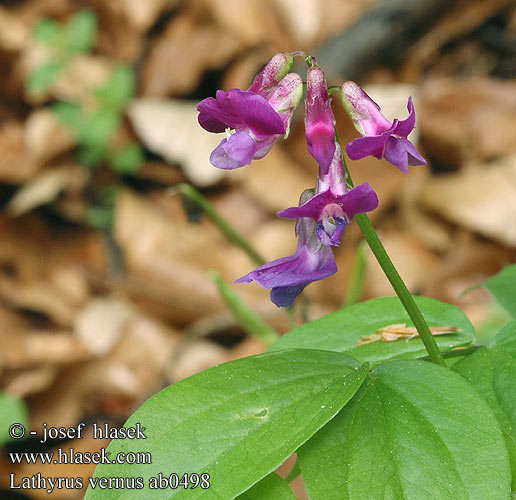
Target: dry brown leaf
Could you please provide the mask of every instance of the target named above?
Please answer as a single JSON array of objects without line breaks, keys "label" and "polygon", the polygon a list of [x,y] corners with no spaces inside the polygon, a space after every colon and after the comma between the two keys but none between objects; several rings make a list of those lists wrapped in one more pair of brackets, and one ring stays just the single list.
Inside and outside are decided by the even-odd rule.
[{"label": "dry brown leaf", "polygon": [[0,49],[11,51],[17,51],[22,49],[26,42],[29,35],[28,27],[21,21],[19,17],[0,6]]},{"label": "dry brown leaf", "polygon": [[212,342],[204,340],[198,340],[190,343],[186,346],[183,346],[179,356],[173,356],[167,371],[167,379],[171,382],[175,382],[205,370],[223,362],[227,361],[228,353],[226,349]]},{"label": "dry brown leaf", "polygon": [[4,349],[0,355],[0,367],[15,369],[30,367],[37,364],[46,364],[65,365],[91,358],[91,353],[76,339],[69,332],[55,331],[29,331],[3,331],[0,337]]},{"label": "dry brown leaf", "polygon": [[152,26],[156,21],[161,12],[162,12],[166,9],[170,9],[176,6],[179,2],[179,0],[147,0],[143,2],[140,0],[120,0],[116,2],[111,1],[110,4],[118,4],[124,18],[128,20],[131,25],[135,27],[138,31],[143,32]]},{"label": "dry brown leaf", "polygon": [[209,156],[222,139],[220,135],[207,133],[198,124],[197,117],[196,102],[190,102],[171,100],[147,99],[136,99],[129,106],[128,115],[137,134],[145,145],[153,152],[159,154],[171,163],[179,162],[188,178],[197,186],[209,186],[219,181],[224,175],[224,171],[214,168],[209,162]]},{"label": "dry brown leaf", "polygon": [[15,373],[8,376],[5,385],[5,391],[20,398],[49,389],[55,380],[58,372],[57,366],[45,364],[45,365]]},{"label": "dry brown leaf", "polygon": [[320,31],[317,37],[317,46],[323,43],[332,36],[340,33],[357,21],[360,17],[369,7],[375,3],[375,0],[347,0],[343,3],[342,0],[322,0],[320,6],[322,13],[322,18],[320,24]]},{"label": "dry brown leaf", "polygon": [[269,210],[274,213],[287,207],[297,205],[301,194],[305,189],[314,187],[316,180],[316,171],[312,175],[290,159],[280,146],[276,145],[265,157],[254,162],[250,168],[245,168],[232,172],[232,176],[229,178],[232,182],[239,183],[244,191]]},{"label": "dry brown leaf", "polygon": [[[389,255],[409,289],[415,294],[436,271],[441,259],[422,245],[420,241],[412,236],[396,230],[380,231],[379,236]],[[386,296],[395,295],[392,287],[370,250],[367,250],[367,268],[365,282],[366,295],[370,297]]]},{"label": "dry brown leaf", "polygon": [[134,313],[133,306],[126,301],[115,297],[94,297],[77,313],[74,331],[76,336],[82,344],[88,348],[88,350],[97,356],[102,356],[108,353],[118,341],[123,332],[124,328]]},{"label": "dry brown leaf", "polygon": [[25,181],[31,177],[38,169],[38,165],[29,159],[26,150],[25,131],[23,125],[16,121],[7,121],[0,125],[0,180],[4,182],[17,184]]},{"label": "dry brown leaf", "polygon": [[[370,335],[362,336],[357,345],[362,345],[380,340],[384,342],[392,342],[401,339],[409,340],[418,337],[419,333],[415,327],[407,327],[405,323],[399,324],[388,325],[379,329],[376,333]],[[462,329],[458,327],[446,326],[430,326],[429,329],[433,336],[443,335],[457,333],[462,331]]]},{"label": "dry brown leaf", "polygon": [[200,25],[197,19],[191,15],[187,14],[179,17],[174,17],[164,33],[152,48],[143,69],[143,95],[149,97],[177,96],[193,91],[198,85],[204,70],[220,68],[234,56],[238,48],[236,41],[213,25]]},{"label": "dry brown leaf", "polygon": [[[16,474],[15,482],[20,483],[22,477],[30,477],[39,473],[43,477],[82,478],[83,489],[67,488],[58,489],[57,487],[49,494],[45,488],[29,490],[32,498],[39,500],[47,499],[78,500],[83,497],[85,491],[89,483],[87,478],[92,476],[96,466],[95,464],[60,464],[54,463],[40,464],[42,463],[32,464],[24,463],[21,465],[15,465],[11,464],[7,467],[9,472]],[[59,448],[66,454],[71,447],[75,453],[92,453],[97,452],[102,448],[106,448],[110,440],[101,438],[94,439],[92,433],[92,428],[83,428],[81,439],[74,439],[62,444]],[[2,485],[7,488],[9,487],[9,478],[8,474],[2,474]],[[56,457],[59,452],[57,447],[52,449]],[[41,427],[35,427],[35,429],[41,436]],[[78,425],[75,421],[72,425],[76,427]]]},{"label": "dry brown leaf", "polygon": [[469,80],[439,79],[430,81],[422,87],[420,103],[418,110],[418,122],[424,147],[432,157],[441,161],[446,165],[457,166],[472,160],[478,161],[516,153],[516,86],[515,82],[483,78],[476,78]]},{"label": "dry brown leaf", "polygon": [[223,247],[224,242],[217,230],[207,221],[202,221],[200,225],[189,224],[186,220],[180,201],[177,197],[172,198],[174,204],[169,214],[146,200],[129,192],[125,192],[118,197],[113,231],[115,238],[122,250],[129,274],[125,284],[131,292],[140,296],[148,296],[158,303],[165,303],[171,314],[178,318],[197,318],[200,310],[205,314],[213,313],[222,306],[214,285],[204,273],[208,268],[224,269]]},{"label": "dry brown leaf", "polygon": [[320,30],[322,18],[322,5],[324,2],[320,0],[273,0],[276,7],[282,15],[290,33],[292,33],[293,41],[296,45],[297,49],[301,50],[308,47]]},{"label": "dry brown leaf", "polygon": [[425,184],[421,192],[421,201],[423,205],[447,219],[464,227],[508,246],[516,247],[516,155],[488,164],[473,166],[458,174],[430,178]]},{"label": "dry brown leaf", "polygon": [[240,0],[203,0],[203,2],[212,14],[216,21],[224,31],[229,33],[233,36],[237,37],[243,46],[253,46],[265,41],[283,41],[283,43],[275,43],[279,46],[285,46],[285,39],[281,40],[281,29],[278,24],[275,13],[271,8],[270,0],[248,0],[244,2]]},{"label": "dry brown leaf", "polygon": [[0,295],[4,301],[12,306],[40,313],[63,327],[71,327],[76,313],[89,294],[89,286],[83,268],[92,266],[93,269],[101,270],[103,265],[98,266],[104,257],[98,251],[98,235],[76,230],[59,234],[50,230],[46,219],[33,214],[28,214],[8,221],[1,227],[2,243],[0,247]]},{"label": "dry brown leaf", "polygon": [[417,40],[410,48],[403,72],[410,75],[420,76],[426,66],[438,59],[440,51],[444,45],[469,33],[483,24],[490,18],[505,7],[513,3],[513,0],[491,0],[487,2],[483,0],[470,0],[457,3],[457,7],[448,14],[427,33]]},{"label": "dry brown leaf", "polygon": [[27,212],[38,206],[48,204],[56,199],[62,191],[66,190],[79,191],[87,184],[89,177],[89,173],[83,168],[75,164],[69,164],[45,170],[39,173],[21,187],[9,202],[7,208],[10,213],[17,216]]},{"label": "dry brown leaf", "polygon": [[[52,84],[42,91],[25,95],[28,101],[32,103],[40,103],[51,97],[66,101],[79,102],[87,107],[92,106],[95,102],[94,90],[106,82],[112,72],[113,64],[108,58],[97,55],[83,54],[74,57],[70,60],[65,69]],[[31,71],[41,66],[47,62],[50,56],[46,48],[31,41],[21,57],[15,70],[23,75],[23,81]]]},{"label": "dry brown leaf", "polygon": [[71,149],[75,144],[75,138],[69,129],[63,124],[59,120],[53,111],[47,108],[38,108],[31,113],[27,119],[25,125],[25,139],[26,151],[29,159],[38,165],[40,165]]},{"label": "dry brown leaf", "polygon": [[92,360],[88,363],[72,365],[62,372],[51,389],[32,398],[30,402],[30,413],[32,425],[37,426],[46,421],[49,425],[66,426],[74,425],[85,413],[99,413],[124,418],[136,406],[161,387],[161,382],[164,376],[165,367],[174,346],[177,342],[178,336],[176,331],[160,322],[141,313],[135,308],[135,313],[125,324],[123,332],[116,344],[106,356]]}]

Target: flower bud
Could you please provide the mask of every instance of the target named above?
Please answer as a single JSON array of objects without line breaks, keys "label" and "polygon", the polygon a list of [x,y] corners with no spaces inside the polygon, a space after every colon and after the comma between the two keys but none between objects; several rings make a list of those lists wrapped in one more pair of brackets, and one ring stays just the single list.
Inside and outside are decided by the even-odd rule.
[{"label": "flower bud", "polygon": [[307,143],[309,152],[316,160],[319,164],[322,175],[327,174],[335,151],[335,131],[334,124],[335,122],[327,89],[325,77],[324,73],[319,66],[315,65],[307,71],[307,92],[305,122]]},{"label": "flower bud", "polygon": [[294,112],[301,100],[303,95],[303,83],[301,77],[296,73],[289,73],[278,83],[276,87],[268,97],[268,101],[271,107],[278,113],[282,120],[286,131],[285,136],[286,138],[289,133],[290,123]]},{"label": "flower bud", "polygon": [[269,93],[273,90],[275,85],[286,75],[291,71],[293,65],[294,59],[292,55],[288,53],[278,53],[269,61],[262,71],[256,75],[252,84],[247,90],[267,97]]}]

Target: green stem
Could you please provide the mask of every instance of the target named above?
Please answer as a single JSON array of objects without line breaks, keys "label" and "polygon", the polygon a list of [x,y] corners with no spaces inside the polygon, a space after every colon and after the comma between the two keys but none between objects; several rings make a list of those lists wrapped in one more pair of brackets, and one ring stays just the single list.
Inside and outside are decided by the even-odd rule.
[{"label": "green stem", "polygon": [[[388,255],[375,230],[366,213],[355,215],[355,219],[364,237],[393,288],[412,321],[420,336],[432,362],[441,366],[446,367],[444,359],[419,308],[416,304],[412,296]],[[347,175],[347,184],[352,189],[354,185],[343,154],[342,157],[343,162]],[[336,139],[341,146],[337,133]]]},{"label": "green stem", "polygon": [[273,344],[279,339],[280,335],[248,306],[232,288],[229,284],[224,281],[220,275],[215,271],[210,271],[209,273],[219,290],[222,297],[238,322],[246,332],[262,341],[265,345],[269,346]]},{"label": "green stem", "polygon": [[258,265],[264,265],[266,261],[245,237],[234,228],[220,215],[209,201],[197,190],[192,186],[185,183],[181,183],[171,189],[181,194],[194,202],[200,206],[205,214],[221,231],[228,241],[244,250],[249,257]]},{"label": "green stem", "polygon": [[421,312],[387,253],[367,215],[364,213],[354,216],[357,223],[374,255],[406,310],[421,338],[432,362],[445,367],[445,363],[442,354],[439,349]]}]

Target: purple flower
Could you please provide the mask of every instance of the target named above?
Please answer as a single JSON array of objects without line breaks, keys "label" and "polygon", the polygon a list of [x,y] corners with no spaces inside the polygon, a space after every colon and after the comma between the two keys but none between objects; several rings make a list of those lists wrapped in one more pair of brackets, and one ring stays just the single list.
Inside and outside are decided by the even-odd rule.
[{"label": "purple flower", "polygon": [[[302,81],[300,76],[294,73],[287,74],[272,88],[275,72],[271,71],[265,73],[266,67],[259,82],[255,81],[251,87],[259,93],[249,90],[232,89],[227,92],[218,89],[215,97],[202,100],[197,107],[199,124],[209,132],[220,133],[230,129],[227,138],[222,140],[210,156],[210,161],[215,167],[223,169],[234,169],[250,164],[253,159],[260,159],[269,152],[277,138],[288,134],[291,119],[294,111],[302,97]],[[275,64],[276,71],[279,64]]]},{"label": "purple flower", "polygon": [[298,236],[298,246],[295,254],[275,260],[259,267],[234,282],[239,283],[248,283],[254,280],[265,289],[271,289],[270,296],[273,303],[280,307],[286,307],[290,306],[307,285],[315,281],[323,279],[335,273],[337,268],[331,247],[321,244],[314,231],[315,223],[311,218],[300,218],[296,225],[296,232]]},{"label": "purple flower", "polygon": [[364,183],[341,195],[335,195],[329,190],[318,193],[301,206],[297,207],[292,207],[277,213],[280,217],[296,219],[301,218],[312,218],[316,223],[316,233],[317,237],[323,245],[338,246],[345,228],[356,214],[371,211],[378,207],[378,197],[369,184]]},{"label": "purple flower", "polygon": [[307,71],[307,94],[305,112],[305,120],[307,144],[309,152],[317,161],[323,174],[327,173],[335,151],[335,122],[327,89],[325,77],[324,73],[319,66],[315,65]]},{"label": "purple flower", "polygon": [[411,97],[409,97],[407,108],[409,112],[408,118],[402,121],[395,119],[391,124],[381,112],[380,108],[364,91],[360,86],[353,82],[349,81],[342,84],[341,100],[346,110],[353,120],[355,127],[363,136],[354,140],[347,145],[346,152],[351,159],[356,160],[372,155],[378,159],[384,158],[403,172],[407,174],[409,165],[425,165],[426,161],[407,138],[415,126],[415,112]]},{"label": "purple flower", "polygon": [[298,207],[292,207],[277,213],[278,216],[291,219],[310,218],[316,222],[316,234],[322,245],[338,246],[344,230],[356,214],[372,211],[378,207],[378,197],[369,184],[364,183],[348,191],[346,186],[340,146],[336,143],[334,156],[327,174],[323,176],[320,171],[316,194]]},{"label": "purple flower", "polygon": [[259,94],[266,98],[267,98],[278,82],[291,71],[294,59],[292,55],[288,53],[279,53],[274,55],[261,72],[256,75],[252,84],[247,90]]}]

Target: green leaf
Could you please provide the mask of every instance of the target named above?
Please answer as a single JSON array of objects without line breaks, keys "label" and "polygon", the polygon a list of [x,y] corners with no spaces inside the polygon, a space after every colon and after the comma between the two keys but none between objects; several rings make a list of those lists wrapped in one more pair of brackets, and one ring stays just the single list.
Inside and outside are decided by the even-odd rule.
[{"label": "green leaf", "polygon": [[513,476],[512,488],[516,493],[516,360],[506,354],[495,349],[483,348],[453,365],[453,370],[460,374],[474,386],[491,408],[501,425],[509,454]]},{"label": "green leaf", "polygon": [[109,154],[108,161],[111,168],[115,171],[121,174],[134,174],[140,169],[144,161],[144,153],[142,147],[135,143],[131,143],[124,146]]},{"label": "green leaf", "polygon": [[78,159],[80,164],[90,168],[98,167],[106,155],[107,151],[106,146],[102,144],[90,144],[92,145],[87,145],[78,151]]},{"label": "green leaf", "polygon": [[514,320],[499,331],[493,338],[490,343],[490,347],[496,348],[501,351],[509,355],[516,360],[516,320]]},{"label": "green leaf", "polygon": [[112,227],[114,218],[114,209],[111,207],[102,207],[98,206],[89,208],[87,215],[87,222],[90,226],[101,229],[108,229]]},{"label": "green leaf", "polygon": [[60,121],[78,136],[83,126],[82,124],[84,120],[81,107],[78,103],[66,101],[58,101],[52,106],[52,110]]},{"label": "green leaf", "polygon": [[135,91],[135,74],[132,67],[125,65],[120,65],[114,69],[108,81],[94,92],[100,101],[102,107],[106,107],[118,111],[122,111],[133,96]]},{"label": "green leaf", "polygon": [[61,35],[63,28],[58,22],[51,18],[42,18],[36,25],[33,31],[33,38],[38,41],[46,45],[50,45]]},{"label": "green leaf", "polygon": [[275,469],[340,410],[358,389],[367,372],[367,366],[341,353],[306,350],[288,350],[243,358],[217,366],[172,385],[151,398],[130,417],[125,426],[130,427],[139,422],[147,429],[145,442],[126,440],[112,441],[108,449],[112,453],[146,450],[152,454],[152,464],[99,465],[95,472],[95,477],[143,477],[147,485],[149,477],[170,471],[179,474],[196,472],[210,474],[211,487],[206,490],[149,490],[128,491],[122,496],[115,490],[88,489],[86,500],[130,498],[141,500],[179,498],[183,499],[228,500],[235,498]]},{"label": "green leaf", "polygon": [[279,334],[270,326],[247,305],[229,284],[228,285],[216,271],[211,271],[211,275],[223,299],[233,314],[237,321],[248,334],[254,336],[259,339],[267,345],[271,345],[279,339]]},{"label": "green leaf", "polygon": [[91,51],[94,47],[96,39],[97,27],[97,19],[94,11],[88,9],[77,12],[63,28],[63,38],[62,42],[64,50],[70,54],[87,52]]},{"label": "green leaf", "polygon": [[272,473],[264,478],[250,489],[238,497],[237,500],[297,500],[287,482],[282,479],[281,477],[274,473]]},{"label": "green leaf", "polygon": [[[108,110],[98,110],[88,115],[84,114],[81,108],[77,103],[67,102],[58,102],[53,106],[53,110],[61,121],[75,134],[77,141],[82,148],[79,154],[81,163],[87,166],[93,167],[99,164],[106,154],[109,141],[114,131],[118,128],[121,119],[118,113]],[[134,158],[134,151],[128,154]],[[127,158],[122,158],[121,161],[127,160]],[[130,162],[131,158],[127,161]]]},{"label": "green leaf", "polygon": [[100,109],[85,117],[85,119],[81,122],[79,130],[79,139],[82,144],[90,146],[106,147],[114,131],[119,127],[121,119],[119,114],[110,110],[104,109]]},{"label": "green leaf", "polygon": [[26,427],[27,427],[27,412],[23,401],[15,398],[7,393],[0,391],[0,445],[12,441],[8,431],[10,426],[15,423],[19,423]]},{"label": "green leaf", "polygon": [[[330,314],[313,322],[302,325],[285,335],[268,350],[276,350],[290,348],[309,348],[345,352],[362,361],[375,362],[399,358],[418,358],[427,354],[421,339],[399,340],[392,342],[378,341],[356,347],[362,336],[373,334],[379,329],[388,325],[406,323],[409,327],[414,325],[397,297],[383,297],[362,302]],[[474,338],[474,330],[468,319],[460,309],[455,306],[424,297],[414,297],[414,298],[429,326],[446,326],[461,327],[462,333],[436,336],[435,340],[442,351],[447,351],[456,347],[470,344]]]},{"label": "green leaf", "polygon": [[57,79],[64,69],[65,65],[57,61],[50,61],[33,69],[29,74],[26,83],[27,90],[31,93],[37,93],[46,90]]},{"label": "green leaf", "polygon": [[464,379],[451,371],[427,362],[412,360],[400,360],[382,364],[374,370],[349,404],[326,426],[298,451],[299,461],[308,495],[311,500],[429,499],[450,500],[509,500],[511,479],[509,461],[500,427],[492,411],[474,388]]},{"label": "green leaf", "polygon": [[516,264],[508,266],[494,276],[484,282],[482,285],[488,289],[499,303],[511,313],[513,317],[516,317]]}]

